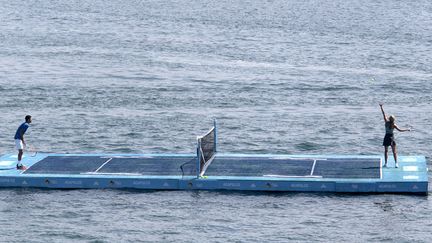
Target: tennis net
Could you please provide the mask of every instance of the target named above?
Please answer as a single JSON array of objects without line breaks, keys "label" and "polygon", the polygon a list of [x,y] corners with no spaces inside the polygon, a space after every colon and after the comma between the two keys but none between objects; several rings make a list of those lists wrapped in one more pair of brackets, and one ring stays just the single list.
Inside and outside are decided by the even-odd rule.
[{"label": "tennis net", "polygon": [[214,122],[214,125],[205,135],[197,137],[197,141],[198,145],[197,147],[198,163],[197,168],[198,177],[204,175],[205,171],[210,164],[214,158],[216,154],[216,141],[217,137],[216,130],[216,122]]}]

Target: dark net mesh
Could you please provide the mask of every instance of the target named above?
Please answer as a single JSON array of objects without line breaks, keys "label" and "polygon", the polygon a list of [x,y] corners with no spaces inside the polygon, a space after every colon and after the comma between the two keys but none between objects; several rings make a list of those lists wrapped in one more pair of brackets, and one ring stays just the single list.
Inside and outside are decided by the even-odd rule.
[{"label": "dark net mesh", "polygon": [[200,172],[202,172],[205,167],[206,163],[210,162],[210,160],[214,155],[216,151],[215,150],[214,137],[215,139],[215,130],[213,127],[207,134],[202,137],[198,138],[199,140],[200,147],[199,147],[200,165]]}]

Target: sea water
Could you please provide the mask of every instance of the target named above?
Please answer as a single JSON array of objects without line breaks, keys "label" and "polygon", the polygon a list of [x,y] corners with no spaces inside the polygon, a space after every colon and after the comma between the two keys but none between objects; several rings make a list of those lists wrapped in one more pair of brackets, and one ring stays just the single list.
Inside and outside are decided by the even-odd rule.
[{"label": "sea water", "polygon": [[[228,1],[224,0],[76,1],[2,1],[0,6],[0,154],[15,153],[13,138],[16,129],[27,114],[33,115],[33,123],[26,136],[30,150],[60,153],[194,153],[197,135],[205,133],[217,118],[219,126],[219,151],[237,153],[381,155],[384,124],[378,104],[382,102],[387,113],[395,115],[397,124],[403,128],[411,127],[413,132],[397,133],[398,154],[431,156],[432,50],[432,3],[426,0],[414,1],[384,0],[380,1],[266,0]],[[0,242],[287,242],[291,241],[322,242],[432,242],[432,201],[429,197],[400,195],[357,195],[302,193],[262,193],[183,191],[62,190],[2,189],[0,193]]]}]

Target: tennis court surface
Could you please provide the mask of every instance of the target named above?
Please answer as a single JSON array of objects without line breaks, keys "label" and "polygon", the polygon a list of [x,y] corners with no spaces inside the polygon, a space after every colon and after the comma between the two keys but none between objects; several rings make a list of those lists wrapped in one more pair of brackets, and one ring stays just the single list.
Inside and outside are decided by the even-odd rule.
[{"label": "tennis court surface", "polygon": [[[165,190],[241,190],[264,191],[303,191],[369,193],[404,193],[427,194],[428,186],[427,164],[425,156],[400,156],[399,160],[400,168],[383,168],[381,156],[336,155],[332,156],[318,155],[231,154],[217,152],[217,129],[216,124],[207,133],[197,138],[196,153],[189,154],[56,154],[40,153],[24,157],[23,164],[29,168],[25,171],[15,170],[16,155],[5,155],[0,157],[0,187],[84,188],[123,188]],[[395,162],[390,160],[389,165]]]},{"label": "tennis court surface", "polygon": [[[381,160],[378,158],[362,159],[350,158],[332,158],[322,159],[292,158],[272,156],[266,157],[255,157],[246,155],[241,157],[216,156],[206,169],[203,176],[226,176],[249,177],[300,177],[333,178],[381,178]],[[104,174],[135,175],[192,176],[196,175],[196,157],[154,156],[120,156],[48,156],[31,166],[23,174]]]}]

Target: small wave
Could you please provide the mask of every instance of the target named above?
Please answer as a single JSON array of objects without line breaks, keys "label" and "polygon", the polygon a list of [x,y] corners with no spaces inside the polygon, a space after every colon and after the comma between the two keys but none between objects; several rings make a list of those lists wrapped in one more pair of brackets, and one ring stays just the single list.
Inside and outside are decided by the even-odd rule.
[{"label": "small wave", "polygon": [[300,143],[295,145],[295,146],[298,150],[303,151],[311,151],[320,149],[321,146],[318,144],[311,142],[304,142]]}]

